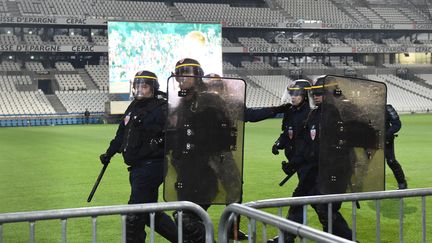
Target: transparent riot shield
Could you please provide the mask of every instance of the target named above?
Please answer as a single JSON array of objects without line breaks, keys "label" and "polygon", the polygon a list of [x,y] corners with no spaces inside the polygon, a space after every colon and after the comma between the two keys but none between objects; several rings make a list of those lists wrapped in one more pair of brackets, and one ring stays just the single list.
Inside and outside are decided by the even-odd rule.
[{"label": "transparent riot shield", "polygon": [[385,190],[384,155],[386,88],[385,83],[348,77],[327,76],[324,82],[324,94],[322,106],[320,137],[320,154],[318,184],[322,193],[363,192]]},{"label": "transparent riot shield", "polygon": [[168,78],[168,100],[169,104],[167,122],[165,152],[165,161],[166,175],[164,181],[164,200],[169,201],[187,200],[200,204],[227,204],[240,201],[242,196],[243,156],[244,121],[245,93],[245,80],[220,77],[214,78],[177,76]]}]

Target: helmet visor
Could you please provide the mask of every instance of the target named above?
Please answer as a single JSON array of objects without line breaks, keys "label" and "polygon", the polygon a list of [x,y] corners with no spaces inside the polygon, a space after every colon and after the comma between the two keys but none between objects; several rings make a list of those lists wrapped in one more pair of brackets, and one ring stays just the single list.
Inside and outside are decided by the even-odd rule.
[{"label": "helmet visor", "polygon": [[132,92],[135,99],[140,99],[153,96],[154,92],[154,86],[156,81],[157,81],[156,77],[148,76],[135,76],[132,88]]},{"label": "helmet visor", "polygon": [[199,64],[192,64],[188,63],[190,64],[183,64],[176,66],[175,71],[175,75],[178,76],[184,75],[191,76],[202,76],[201,68]]},{"label": "helmet visor", "polygon": [[304,89],[302,88],[298,88],[292,87],[294,88],[288,88],[288,93],[289,91],[290,96],[302,96],[306,94]]}]

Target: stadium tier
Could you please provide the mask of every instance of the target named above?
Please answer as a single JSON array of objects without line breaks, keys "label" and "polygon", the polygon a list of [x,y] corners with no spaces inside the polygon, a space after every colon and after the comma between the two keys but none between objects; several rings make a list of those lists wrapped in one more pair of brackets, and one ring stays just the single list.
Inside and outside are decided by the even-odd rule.
[{"label": "stadium tier", "polygon": [[[400,112],[422,112],[431,110],[432,84],[431,77],[431,65],[432,40],[429,36],[432,26],[428,26],[429,16],[425,10],[430,8],[419,0],[409,5],[402,1],[305,0],[233,1],[143,1],[45,0],[0,1],[0,14],[4,19],[0,32],[0,42],[2,50],[0,66],[0,91],[4,101],[1,107],[15,107],[10,109],[1,109],[0,115],[9,115],[54,113],[58,114],[82,112],[87,107],[93,112],[104,112],[104,103],[109,100],[108,30],[106,20],[137,21],[222,23],[223,75],[244,78],[247,83],[247,106],[256,107],[278,105],[286,86],[296,78],[312,78],[323,74],[350,75],[385,82],[389,88],[388,98]],[[37,97],[46,96],[45,100],[36,102],[37,106],[21,104],[16,107],[11,97],[18,97],[22,93],[27,95],[35,93]],[[396,97],[406,97],[417,102],[402,102]],[[413,34],[407,34],[406,28],[410,29]],[[30,98],[22,98],[30,103]]]},{"label": "stadium tier", "polygon": [[[303,241],[328,242],[385,242],[426,242],[432,235],[426,228],[426,218],[432,215],[426,208],[432,189],[416,187],[431,186],[425,176],[413,170],[431,164],[414,157],[428,158],[429,145],[416,135],[429,131],[430,115],[402,116],[409,128],[401,147],[410,152],[403,155],[414,163],[408,164],[407,177],[394,156],[394,141],[400,125],[399,113],[430,113],[432,109],[432,4],[427,0],[73,0],[0,0],[0,128],[5,136],[1,160],[5,211],[0,213],[0,242],[35,242],[35,237],[42,242],[90,241],[90,234],[101,242],[128,241],[135,239],[164,242],[153,230],[146,236],[143,231],[144,223],[173,235],[173,242],[204,242],[213,243],[214,230],[219,233],[219,242],[247,240],[248,236],[232,228],[248,226],[249,240],[257,242],[257,231],[261,233],[263,242],[294,242],[294,233]],[[82,206],[81,188],[93,182],[85,179],[92,168],[102,169],[88,200],[89,204],[113,155],[121,150],[129,170],[111,170],[111,179],[118,180],[117,173],[128,173],[131,190],[129,205],[71,209],[74,205]],[[148,195],[138,194],[147,174],[151,175],[152,193],[155,197],[164,176],[164,199],[176,204],[140,204]],[[301,184],[278,187],[280,164],[261,163],[268,160],[279,160],[285,156],[281,169],[288,175],[279,185],[283,185],[293,174],[298,173]],[[120,192],[121,181],[104,192],[114,196],[107,200],[98,198],[94,205],[112,204],[128,196]],[[96,225],[98,216],[110,215],[109,224],[120,213],[121,230]],[[32,128],[27,126],[47,126],[102,123],[121,124],[116,134],[112,133],[113,126],[92,126]],[[386,191],[387,176],[385,160],[395,175],[398,190]],[[217,228],[212,224],[220,208],[202,209],[213,204],[226,206]],[[107,150],[100,143],[109,129],[114,137]],[[70,208],[33,213],[24,211],[63,205]],[[67,224],[67,219],[91,216],[88,227],[78,221]],[[287,189],[295,191],[291,198],[261,200],[262,196],[287,196]],[[265,116],[285,117],[246,125],[241,120],[255,121]],[[52,221],[35,231],[36,221],[60,219],[61,225]],[[303,219],[312,204],[318,215]],[[362,211],[357,215],[358,201],[370,201]],[[291,207],[286,218],[278,217],[287,205]],[[342,79],[319,79],[324,75],[347,77]],[[399,222],[392,206],[399,206]],[[323,232],[315,228],[318,221],[323,224]],[[176,220],[168,222],[173,228],[163,226],[172,216]],[[340,216],[351,213],[348,222]],[[245,132],[254,136],[244,141]],[[241,222],[232,213],[247,219]],[[267,241],[267,233],[277,238]],[[243,188],[243,174],[248,181]],[[307,195],[297,198],[305,190]]]}]

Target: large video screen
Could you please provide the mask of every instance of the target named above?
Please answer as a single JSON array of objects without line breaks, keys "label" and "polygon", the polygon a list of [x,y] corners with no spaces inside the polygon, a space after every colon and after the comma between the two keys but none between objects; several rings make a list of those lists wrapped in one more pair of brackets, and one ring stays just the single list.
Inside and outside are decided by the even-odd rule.
[{"label": "large video screen", "polygon": [[205,73],[217,73],[222,75],[222,45],[221,24],[189,23],[165,23],[143,22],[108,22],[109,71],[109,89],[110,93],[130,93],[130,84],[136,72],[143,70],[153,71],[158,77],[162,92],[166,91],[167,83],[167,79],[174,70],[176,62],[183,58],[193,58],[200,62]]}]

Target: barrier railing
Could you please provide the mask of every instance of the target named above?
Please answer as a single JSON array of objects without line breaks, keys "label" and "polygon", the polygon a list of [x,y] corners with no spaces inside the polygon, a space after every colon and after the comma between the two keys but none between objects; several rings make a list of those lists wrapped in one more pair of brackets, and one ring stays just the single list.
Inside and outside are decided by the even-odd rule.
[{"label": "barrier railing", "polygon": [[30,242],[35,243],[35,225],[37,221],[44,220],[61,219],[62,243],[66,243],[67,227],[67,221],[69,218],[88,217],[92,217],[92,242],[97,243],[97,217],[104,215],[121,215],[122,227],[122,243],[126,242],[126,215],[134,213],[150,213],[150,242],[154,243],[155,212],[175,210],[179,211],[178,216],[178,242],[183,242],[182,225],[182,212],[185,210],[191,211],[197,214],[201,219],[205,227],[206,235],[206,243],[213,243],[214,227],[209,215],[199,206],[191,202],[183,201],[177,202],[155,203],[129,205],[107,206],[94,207],[76,208],[53,210],[27,212],[9,213],[0,214],[0,243],[3,243],[3,224],[18,222],[29,222],[30,226]]},{"label": "barrier railing", "polygon": [[[228,243],[228,233],[227,235],[230,220],[229,219],[232,213],[236,213],[249,218],[248,242],[257,242],[255,229],[257,220],[263,223],[263,227],[262,242],[267,242],[266,227],[267,224],[277,227],[281,232],[284,231],[294,234],[302,238],[314,240],[318,242],[325,242],[332,243],[336,242],[343,243],[351,243],[352,241],[321,231],[315,229],[311,227],[297,223],[293,221],[264,212],[253,208],[238,204],[232,204],[225,208],[225,209],[221,216],[219,223],[218,242],[221,243]],[[283,239],[283,232],[280,238]]]},{"label": "barrier railing", "polygon": [[[356,241],[356,231],[357,215],[356,210],[358,201],[371,200],[375,200],[376,208],[376,242],[380,242],[380,200],[385,199],[400,198],[399,219],[399,236],[400,242],[403,242],[403,232],[404,198],[413,197],[422,197],[422,206],[422,227],[422,242],[426,242],[426,196],[432,196],[432,188],[423,188],[421,189],[412,189],[402,190],[384,191],[357,193],[336,194],[304,197],[283,198],[262,200],[244,203],[245,206],[257,209],[270,208],[278,208],[278,213],[281,218],[282,216],[282,207],[296,205],[303,205],[303,218],[306,219],[307,213],[307,206],[313,204],[328,204],[328,227],[330,234],[332,231],[332,212],[331,208],[333,202],[341,202],[352,201],[352,239]],[[228,223],[231,223],[233,219],[231,217]],[[303,225],[307,224],[306,220]]]},{"label": "barrier railing", "polygon": [[[249,218],[248,229],[250,242],[256,242],[256,220],[263,222],[263,242],[266,242],[266,224],[279,228],[279,236],[282,240],[285,232],[295,234],[304,239],[309,239],[321,242],[351,242],[351,241],[332,235],[332,203],[352,201],[352,239],[356,241],[357,201],[375,200],[376,208],[376,242],[380,242],[380,216],[381,212],[380,203],[382,199],[400,198],[399,219],[399,241],[403,243],[404,207],[404,198],[415,197],[421,197],[421,222],[422,242],[426,242],[426,196],[432,196],[432,188],[424,188],[422,189],[413,189],[389,191],[324,195],[304,197],[284,198],[272,199],[249,202],[242,205],[236,204],[229,205],[222,214],[219,223],[219,232],[218,236],[219,242],[228,242],[227,230],[236,218],[233,214],[238,214]],[[182,230],[182,212],[186,210],[195,212],[202,219],[206,232],[206,243],[213,243],[214,228],[209,216],[200,206],[190,202],[170,202],[166,203],[156,203],[129,205],[94,207],[12,213],[0,214],[0,243],[3,243],[3,224],[17,222],[30,222],[30,243],[35,241],[35,225],[37,221],[57,219],[61,219],[62,242],[66,242],[67,222],[68,218],[87,217],[92,217],[93,242],[97,242],[96,235],[97,225],[97,217],[104,215],[121,215],[122,225],[122,242],[126,242],[126,215],[132,213],[150,213],[150,242],[154,242],[155,212],[174,210],[178,210],[178,239],[181,243],[183,239]],[[307,218],[307,206],[312,204],[328,204],[328,225],[329,233],[320,231],[307,226],[306,220],[301,224],[285,219],[282,215],[282,207],[297,205],[303,205],[304,220]],[[278,208],[278,216],[257,209]]]}]

